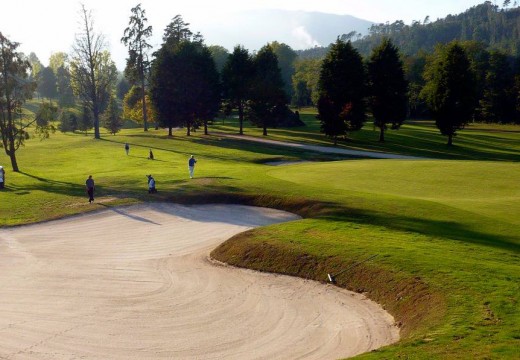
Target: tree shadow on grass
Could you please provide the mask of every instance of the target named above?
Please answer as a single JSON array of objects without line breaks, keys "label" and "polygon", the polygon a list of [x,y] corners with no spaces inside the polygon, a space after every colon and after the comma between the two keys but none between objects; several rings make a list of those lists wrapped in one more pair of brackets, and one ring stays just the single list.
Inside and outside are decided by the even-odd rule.
[{"label": "tree shadow on grass", "polygon": [[[20,195],[26,194],[32,191],[38,191],[69,196],[87,197],[86,191],[84,183],[74,183],[49,179],[23,172],[18,173],[33,179],[38,180],[38,183],[31,184],[23,187],[17,186],[9,186],[15,194]],[[131,192],[124,192],[116,188],[107,187],[96,184],[95,197],[107,196],[111,196],[119,198],[127,197],[132,198],[134,197]]]},{"label": "tree shadow on grass", "polygon": [[477,231],[463,224],[452,221],[430,219],[408,216],[393,215],[385,213],[372,212],[355,209],[337,209],[335,211],[319,218],[342,222],[346,220],[359,223],[384,227],[394,230],[410,232],[445,240],[454,240],[470,244],[487,246],[520,253],[520,237]]}]

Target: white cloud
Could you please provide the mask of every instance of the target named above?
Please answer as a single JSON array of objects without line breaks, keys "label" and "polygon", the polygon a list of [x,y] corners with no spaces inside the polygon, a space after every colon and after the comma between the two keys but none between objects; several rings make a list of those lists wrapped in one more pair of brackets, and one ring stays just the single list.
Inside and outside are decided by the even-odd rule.
[{"label": "white cloud", "polygon": [[313,47],[317,46],[321,46],[319,42],[314,39],[313,38],[306,30],[303,26],[298,26],[294,28],[293,28],[291,34],[292,32],[292,35],[295,39],[295,47],[299,49],[304,49]]}]

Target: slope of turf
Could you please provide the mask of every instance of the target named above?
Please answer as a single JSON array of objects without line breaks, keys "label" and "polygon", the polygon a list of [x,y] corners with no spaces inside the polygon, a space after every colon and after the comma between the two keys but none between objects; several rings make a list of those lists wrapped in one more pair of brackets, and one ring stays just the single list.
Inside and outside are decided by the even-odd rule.
[{"label": "slope of turf", "polygon": [[[357,261],[378,255],[373,259],[337,276],[338,285],[364,293],[383,304],[395,317],[402,330],[403,339],[399,343],[360,357],[375,358],[516,358],[520,336],[519,286],[520,282],[520,186],[520,129],[512,127],[463,132],[455,149],[447,149],[431,126],[418,124],[405,127],[389,136],[390,141],[384,145],[371,142],[372,128],[365,129],[352,144],[359,148],[390,151],[431,157],[435,153],[448,160],[359,160],[308,163],[281,167],[262,165],[269,160],[327,160],[328,156],[278,147],[271,147],[196,133],[189,138],[179,131],[170,139],[163,130],[144,132],[139,129],[125,130],[114,136],[103,133],[102,141],[80,134],[56,134],[44,141],[32,139],[17,153],[21,172],[11,173],[6,155],[0,153],[0,163],[7,168],[7,189],[0,191],[0,226],[17,225],[139,201],[234,202],[281,208],[304,215],[304,220],[254,230],[235,237],[216,250],[214,256],[235,264],[267,271],[276,271],[326,281],[328,273],[336,274]],[[276,138],[326,143],[326,139],[311,130],[280,129],[271,132]],[[97,184],[96,203],[90,206],[85,195],[84,182],[91,173]],[[149,195],[146,191],[146,173],[156,177],[159,194]],[[194,180],[188,179],[187,162],[190,153],[198,158]],[[214,130],[236,131],[234,127],[219,124]],[[130,143],[130,155],[124,153],[124,142]],[[150,147],[157,160],[147,160]]]}]

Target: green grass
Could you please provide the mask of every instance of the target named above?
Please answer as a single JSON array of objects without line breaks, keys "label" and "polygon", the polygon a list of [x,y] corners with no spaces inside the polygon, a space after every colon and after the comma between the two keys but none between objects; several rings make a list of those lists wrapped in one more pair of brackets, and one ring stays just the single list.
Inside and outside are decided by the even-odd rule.
[{"label": "green grass", "polygon": [[[439,159],[458,159],[504,161],[517,161],[520,157],[519,127],[514,125],[470,124],[454,138],[454,146],[450,147],[446,146],[447,138],[441,135],[432,121],[408,121],[398,130],[386,130],[385,135],[385,143],[378,143],[379,129],[375,128],[368,122],[362,130],[350,133],[348,141],[339,142],[337,147],[358,150],[379,151]],[[316,145],[332,146],[332,141],[319,133],[320,126],[314,109],[302,109],[300,115],[306,126],[288,129],[268,129],[269,139],[297,142],[303,142]],[[216,121],[213,130],[225,133],[238,133],[238,121],[235,117],[223,120]],[[245,123],[244,132],[247,135],[262,137],[262,130]]]},{"label": "green grass", "polygon": [[[274,207],[296,212],[304,216],[304,220],[261,228],[238,235],[214,251],[213,255],[234,264],[267,271],[274,271],[325,281],[328,273],[336,274],[351,264],[376,254],[376,258],[337,276],[338,285],[364,293],[385,306],[401,325],[402,339],[399,343],[364,355],[359,358],[482,359],[516,358],[520,339],[520,183],[520,127],[475,125],[459,134],[452,149],[444,145],[445,139],[427,122],[419,122],[388,133],[386,144],[377,144],[377,133],[369,126],[352,136],[352,141],[340,146],[437,158],[442,160],[355,160],[316,162],[280,167],[264,165],[269,160],[338,160],[337,157],[228,139],[215,135],[205,136],[199,131],[189,138],[178,130],[171,139],[164,130],[127,129],[114,136],[102,133],[103,140],[93,140],[91,135],[56,133],[48,140],[31,139],[17,154],[21,173],[11,173],[6,154],[0,154],[0,162],[7,170],[7,189],[0,191],[0,226],[19,225],[112,206],[148,201],[197,202],[231,202]],[[297,129],[275,129],[269,131],[269,138],[318,144],[331,144],[317,130],[318,126],[310,112],[301,112],[308,127]],[[89,206],[84,188],[84,181],[91,173],[97,184],[96,204]],[[237,132],[236,121],[214,124],[211,131]],[[156,177],[159,194],[147,195],[146,173]],[[188,178],[187,159],[191,153],[198,157],[194,180]],[[246,134],[261,136],[260,130],[247,126]],[[153,149],[156,160],[147,160],[149,147]],[[130,143],[130,156],[125,155],[124,142]]]}]

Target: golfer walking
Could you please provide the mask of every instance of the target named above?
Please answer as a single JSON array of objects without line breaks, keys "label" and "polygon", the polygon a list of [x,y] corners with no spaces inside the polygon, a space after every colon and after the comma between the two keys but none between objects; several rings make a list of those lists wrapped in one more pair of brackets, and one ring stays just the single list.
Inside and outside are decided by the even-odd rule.
[{"label": "golfer walking", "polygon": [[88,179],[86,181],[86,187],[87,193],[89,197],[89,203],[92,203],[94,200],[94,188],[95,190],[94,180],[92,179],[92,175],[89,175]]},{"label": "golfer walking", "polygon": [[191,155],[189,160],[188,162],[189,168],[189,172],[190,178],[193,178],[194,176],[194,171],[195,165],[197,161],[194,157],[195,156]]}]

